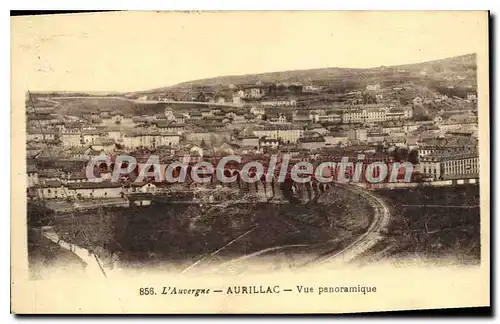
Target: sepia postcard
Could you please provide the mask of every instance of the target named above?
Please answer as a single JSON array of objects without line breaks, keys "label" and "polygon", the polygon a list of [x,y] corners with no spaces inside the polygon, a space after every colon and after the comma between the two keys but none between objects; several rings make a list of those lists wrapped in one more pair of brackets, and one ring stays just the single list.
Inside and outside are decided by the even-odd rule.
[{"label": "sepia postcard", "polygon": [[328,314],[490,306],[490,187],[488,11],[305,11],[149,12],[132,11],[22,16],[11,18],[12,83],[11,258],[11,313],[22,314]]}]

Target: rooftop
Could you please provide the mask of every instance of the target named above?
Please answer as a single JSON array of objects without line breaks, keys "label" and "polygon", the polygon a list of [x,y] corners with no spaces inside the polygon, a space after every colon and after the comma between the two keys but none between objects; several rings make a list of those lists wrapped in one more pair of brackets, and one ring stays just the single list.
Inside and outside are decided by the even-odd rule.
[{"label": "rooftop", "polygon": [[63,183],[61,181],[55,180],[50,180],[52,181],[47,181],[44,183],[39,185],[40,188],[57,188],[63,186]]},{"label": "rooftop", "polygon": [[298,139],[298,142],[301,143],[306,143],[325,142],[325,139],[323,137],[319,136],[313,136],[309,137],[303,137]]},{"label": "rooftop", "polygon": [[68,189],[72,190],[81,189],[89,189],[110,188],[117,188],[122,187],[122,184],[115,182],[81,182],[77,183],[71,183],[67,184]]}]

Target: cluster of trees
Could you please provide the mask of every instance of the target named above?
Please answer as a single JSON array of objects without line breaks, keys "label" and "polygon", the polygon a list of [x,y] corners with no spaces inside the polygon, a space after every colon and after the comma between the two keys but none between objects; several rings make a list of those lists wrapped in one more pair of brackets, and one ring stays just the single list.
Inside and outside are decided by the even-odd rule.
[{"label": "cluster of trees", "polygon": [[405,147],[395,147],[394,149],[389,152],[389,155],[395,159],[393,160],[400,161],[407,161],[413,164],[418,164],[418,151],[415,149],[411,150]]}]

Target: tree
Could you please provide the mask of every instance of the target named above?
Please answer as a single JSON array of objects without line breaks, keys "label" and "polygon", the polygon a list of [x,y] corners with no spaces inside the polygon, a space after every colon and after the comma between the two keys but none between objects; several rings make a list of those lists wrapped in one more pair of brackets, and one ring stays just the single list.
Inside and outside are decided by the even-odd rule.
[{"label": "tree", "polygon": [[408,149],[405,147],[396,147],[392,153],[393,154],[391,154],[396,161],[408,160],[409,154]]},{"label": "tree", "polygon": [[418,151],[414,149],[413,150],[412,149],[408,155],[408,161],[413,164],[415,165],[419,163],[418,156]]}]

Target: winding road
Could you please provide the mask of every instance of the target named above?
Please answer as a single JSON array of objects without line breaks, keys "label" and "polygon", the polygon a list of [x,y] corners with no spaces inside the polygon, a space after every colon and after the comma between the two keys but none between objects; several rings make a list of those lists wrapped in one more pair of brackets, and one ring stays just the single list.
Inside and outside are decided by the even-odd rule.
[{"label": "winding road", "polygon": [[[374,246],[382,238],[381,234],[387,226],[390,220],[390,210],[384,200],[366,189],[353,185],[349,185],[335,182],[335,185],[343,188],[361,197],[370,203],[373,209],[373,220],[366,232],[340,251],[334,250],[324,253],[313,261],[306,264],[318,264],[330,266],[333,265],[341,265],[351,261]],[[234,270],[239,267],[241,263],[272,252],[281,251],[297,248],[303,248],[313,245],[301,244],[296,245],[286,245],[267,248],[259,251],[230,260],[220,265],[216,271],[223,270],[231,270],[231,272],[242,272]]]},{"label": "winding road", "polygon": [[390,220],[390,210],[384,200],[374,194],[370,191],[361,188],[354,185],[349,185],[337,183],[337,185],[346,189],[362,197],[368,201],[374,209],[373,220],[367,231],[359,237],[353,242],[343,249],[331,255],[326,256],[317,262],[321,264],[344,263],[351,261],[374,246],[382,237],[381,233],[387,226]]}]

